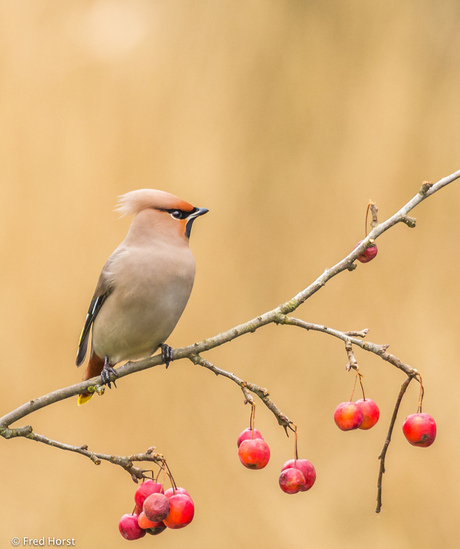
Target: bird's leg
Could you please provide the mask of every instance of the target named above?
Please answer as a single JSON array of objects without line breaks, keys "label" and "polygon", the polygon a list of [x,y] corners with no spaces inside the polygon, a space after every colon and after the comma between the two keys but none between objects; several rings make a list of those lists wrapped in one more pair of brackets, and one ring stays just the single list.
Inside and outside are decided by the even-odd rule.
[{"label": "bird's leg", "polygon": [[166,366],[167,369],[169,365],[169,364],[173,359],[173,349],[169,345],[162,343],[161,346],[161,353],[162,359],[164,362]]},{"label": "bird's leg", "polygon": [[103,370],[102,368],[101,375],[102,383],[103,385],[107,385],[110,389],[111,388],[111,384],[113,382],[114,387],[117,388],[116,385],[115,380],[111,382],[110,375],[112,373],[114,377],[118,377],[118,374],[114,368],[110,365],[108,356],[105,356]]}]

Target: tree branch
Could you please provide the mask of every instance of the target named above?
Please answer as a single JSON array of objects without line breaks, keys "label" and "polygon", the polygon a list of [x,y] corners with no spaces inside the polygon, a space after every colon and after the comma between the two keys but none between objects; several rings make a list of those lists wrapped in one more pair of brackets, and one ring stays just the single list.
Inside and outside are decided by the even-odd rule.
[{"label": "tree branch", "polygon": [[239,378],[232,373],[226,371],[218,368],[214,365],[200,356],[198,355],[191,355],[190,360],[195,364],[200,365],[212,371],[217,375],[221,375],[231,380],[242,388],[246,401],[252,403],[253,399],[249,394],[249,391],[257,395],[265,405],[275,416],[279,424],[285,429],[286,433],[288,428],[293,430],[291,427],[293,423],[285,414],[281,412],[269,397],[269,391],[253,383],[249,383]]},{"label": "tree branch", "polygon": [[[173,360],[190,357],[219,346],[245,334],[254,332],[261,327],[270,323],[277,322],[280,314],[285,315],[292,312],[338,274],[349,268],[364,251],[370,243],[399,222],[406,222],[406,215],[422,201],[442,188],[460,177],[460,170],[434,183],[424,183],[419,191],[410,201],[391,217],[374,228],[356,248],[334,266],[328,269],[311,284],[292,298],[274,309],[222,333],[187,347],[175,349],[173,355]],[[80,394],[92,386],[101,385],[102,381],[100,376],[53,392],[28,402],[6,415],[0,418],[0,427],[6,427],[35,411],[49,405]],[[117,369],[118,378],[163,364],[159,354],[139,361],[127,363]]]},{"label": "tree branch", "polygon": [[[405,373],[408,377],[401,389],[394,411],[386,441],[380,457],[380,468],[378,486],[378,512],[381,506],[381,495],[385,456],[390,442],[392,432],[401,400],[411,380],[418,375],[417,371],[386,351],[389,345],[381,345],[364,341],[368,331],[343,332],[324,326],[310,323],[288,316],[333,278],[345,270],[355,270],[357,258],[382,234],[398,223],[402,223],[410,227],[415,227],[415,219],[406,215],[421,202],[460,177],[460,170],[434,183],[424,182],[416,195],[395,214],[382,223],[376,224],[377,207],[373,213],[372,229],[363,241],[338,263],[326,270],[312,283],[289,300],[275,308],[226,331],[183,348],[178,348],[173,351],[173,360],[187,358],[193,362],[231,380],[241,388],[245,396],[245,400],[252,403],[252,393],[258,396],[285,429],[292,428],[293,422],[280,411],[270,399],[268,391],[252,383],[247,383],[233,374],[220,369],[201,357],[201,353],[227,343],[245,334],[254,332],[264,326],[272,323],[296,326],[304,329],[318,331],[337,338],[345,342],[349,363],[352,367],[355,362],[352,346],[354,345],[366,351],[371,352]],[[60,449],[76,452],[87,457],[97,464],[104,460],[122,467],[130,473],[133,479],[143,478],[145,472],[133,466],[133,461],[145,461],[164,462],[163,456],[154,453],[152,448],[143,454],[125,457],[115,456],[91,452],[84,446],[73,446],[52,440],[33,432],[33,428],[28,426],[11,429],[10,425],[38,410],[65,399],[75,396],[92,389],[99,393],[103,392],[101,376],[63,388],[29,401],[0,418],[0,435],[7,439],[19,436],[47,444]],[[119,378],[163,364],[160,354],[135,362],[129,362],[116,369]]]},{"label": "tree branch", "polygon": [[[418,374],[417,370],[404,363],[398,358],[391,354],[386,352],[389,346],[385,344],[377,344],[370,342],[366,342],[359,338],[349,335],[359,333],[357,332],[343,332],[321,325],[306,322],[296,318],[280,315],[279,320],[279,324],[291,325],[300,327],[306,330],[311,330],[318,331],[342,340],[345,344],[349,343],[357,346],[364,350],[375,354],[410,376]],[[364,330],[359,334],[363,339],[369,330]]]},{"label": "tree branch", "polygon": [[390,423],[389,428],[382,451],[379,456],[380,463],[377,487],[377,502],[376,513],[380,512],[382,505],[382,485],[383,475],[385,472],[385,460],[387,451],[390,443],[393,430],[402,399],[410,383],[414,378],[416,376],[409,376],[404,382],[401,387],[394,409]]},{"label": "tree branch", "polygon": [[89,451],[87,445],[79,446],[74,446],[50,439],[47,437],[33,432],[31,425],[15,429],[3,428],[0,434],[6,439],[23,437],[60,449],[74,452],[89,458],[96,465],[100,465],[102,461],[107,461],[121,467],[129,473],[135,482],[145,477],[145,470],[135,467],[132,462],[153,462],[160,465],[164,464],[165,460],[164,456],[154,452],[153,446],[143,453],[130,456],[121,456],[111,455]]}]

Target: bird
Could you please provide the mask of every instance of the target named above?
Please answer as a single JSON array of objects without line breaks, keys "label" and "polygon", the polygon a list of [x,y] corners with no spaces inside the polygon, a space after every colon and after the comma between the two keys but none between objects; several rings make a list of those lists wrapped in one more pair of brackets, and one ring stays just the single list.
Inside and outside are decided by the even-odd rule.
[{"label": "bird", "polygon": [[[84,363],[91,332],[91,347],[90,356],[83,381],[101,375],[102,384],[111,388],[111,378],[118,377],[114,366],[122,361],[133,360],[150,356],[160,348],[163,360],[167,367],[172,358],[172,349],[165,342],[175,327],[185,308],[192,290],[195,276],[195,260],[188,244],[193,222],[210,210],[203,208],[198,208],[170,193],[154,189],[138,189],[120,196],[116,209],[122,216],[133,215],[133,219],[125,238],[108,259],[103,267],[94,292],[79,340],[76,361],[77,368]],[[92,393],[84,392],[78,396],[78,406],[91,399]]]}]

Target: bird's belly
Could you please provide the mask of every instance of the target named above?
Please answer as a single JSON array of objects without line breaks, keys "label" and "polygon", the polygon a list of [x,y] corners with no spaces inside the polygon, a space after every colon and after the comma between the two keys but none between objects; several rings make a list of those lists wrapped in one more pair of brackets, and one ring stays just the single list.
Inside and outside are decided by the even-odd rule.
[{"label": "bird's belly", "polygon": [[102,357],[108,356],[111,364],[115,364],[121,361],[134,359],[149,356],[166,340],[174,328],[186,305],[191,291],[193,280],[186,284],[182,283],[169,288],[164,288],[159,292],[157,288],[146,288],[142,291],[124,291],[117,289],[108,297],[94,323],[93,328],[93,348],[97,355]]}]

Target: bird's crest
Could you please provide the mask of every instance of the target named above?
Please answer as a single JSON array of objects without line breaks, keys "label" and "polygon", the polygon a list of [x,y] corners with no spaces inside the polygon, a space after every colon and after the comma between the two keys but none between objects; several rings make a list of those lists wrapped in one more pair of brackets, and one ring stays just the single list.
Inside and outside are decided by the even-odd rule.
[{"label": "bird's crest", "polygon": [[167,192],[153,189],[139,189],[127,193],[119,197],[118,205],[114,211],[120,212],[122,216],[130,215],[134,215],[145,209],[152,208],[162,210],[167,210],[176,209],[184,211],[191,211],[194,209],[192,205]]}]

